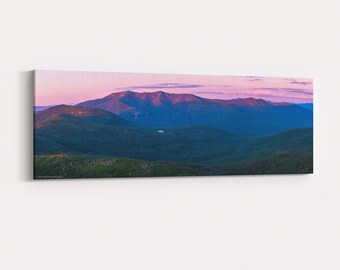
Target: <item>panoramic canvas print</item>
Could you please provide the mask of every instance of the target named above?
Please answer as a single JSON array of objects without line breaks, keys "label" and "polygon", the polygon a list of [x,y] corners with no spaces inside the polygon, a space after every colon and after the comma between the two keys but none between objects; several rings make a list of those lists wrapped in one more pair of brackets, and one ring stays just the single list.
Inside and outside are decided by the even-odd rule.
[{"label": "panoramic canvas print", "polygon": [[302,174],[313,173],[313,84],[311,79],[239,76],[185,75],[60,71],[42,71],[34,71],[35,83],[34,126],[34,179],[150,177],[178,176],[247,175],[276,174]]}]

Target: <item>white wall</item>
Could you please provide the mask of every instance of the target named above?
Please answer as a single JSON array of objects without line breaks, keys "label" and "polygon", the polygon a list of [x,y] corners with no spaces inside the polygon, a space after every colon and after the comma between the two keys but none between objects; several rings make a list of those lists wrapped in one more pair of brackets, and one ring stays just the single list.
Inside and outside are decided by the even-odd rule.
[{"label": "white wall", "polygon": [[[61,0],[57,1],[35,0],[0,0],[0,63],[1,115],[0,150],[0,269],[50,270],[57,269],[152,269],[230,269],[251,270],[340,269],[340,93],[340,2],[336,0],[286,0],[282,1],[266,0],[213,0],[205,1],[191,0],[151,1],[113,0],[109,1]],[[27,70],[44,69],[246,75],[301,77],[313,77],[315,81],[315,174],[299,176],[274,176],[117,180],[31,181],[31,99]]]}]

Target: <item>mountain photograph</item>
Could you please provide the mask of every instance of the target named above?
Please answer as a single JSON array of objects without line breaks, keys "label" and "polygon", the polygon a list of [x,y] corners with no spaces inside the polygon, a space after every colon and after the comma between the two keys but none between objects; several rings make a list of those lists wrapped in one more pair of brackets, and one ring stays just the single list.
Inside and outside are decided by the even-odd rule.
[{"label": "mountain photograph", "polygon": [[313,173],[313,84],[311,79],[281,78],[245,76],[221,76],[121,73],[97,72],[35,71],[34,138],[34,179],[104,178],[237,175],[290,174],[306,174]]}]

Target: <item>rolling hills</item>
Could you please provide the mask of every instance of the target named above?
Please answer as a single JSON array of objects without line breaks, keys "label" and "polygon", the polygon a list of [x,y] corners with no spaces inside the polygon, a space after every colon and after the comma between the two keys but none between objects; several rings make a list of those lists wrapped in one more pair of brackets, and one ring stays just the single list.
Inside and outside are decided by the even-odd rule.
[{"label": "rolling hills", "polygon": [[295,129],[273,135],[256,137],[230,134],[224,131],[203,126],[194,125],[178,127],[166,127],[162,129],[144,128],[129,122],[112,113],[97,109],[63,105],[53,107],[39,113],[36,117],[35,140],[35,155],[63,154],[110,157],[130,158],[153,161],[162,161],[183,162],[201,164],[221,164],[251,160],[273,155],[288,153],[312,152],[313,147],[312,143],[313,135],[312,128]]}]

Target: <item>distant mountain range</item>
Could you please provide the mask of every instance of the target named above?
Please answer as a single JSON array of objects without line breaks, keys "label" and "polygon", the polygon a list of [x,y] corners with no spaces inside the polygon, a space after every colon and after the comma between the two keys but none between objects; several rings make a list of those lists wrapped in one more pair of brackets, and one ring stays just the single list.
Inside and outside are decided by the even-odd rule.
[{"label": "distant mountain range", "polygon": [[34,106],[34,112],[39,112],[54,106],[56,105],[47,105],[45,106]]},{"label": "distant mountain range", "polygon": [[119,117],[112,113],[104,110],[74,106],[59,105],[45,110],[37,114],[35,120],[35,155],[44,155],[61,153],[77,155],[121,157],[146,160],[184,162],[204,164],[221,164],[232,162],[251,160],[274,155],[295,152],[312,152],[312,128],[296,129],[274,135],[257,137],[252,137],[229,134],[224,131],[202,126],[165,127],[161,129],[143,128]]},{"label": "distant mountain range", "polygon": [[242,99],[223,100],[202,98],[192,94],[174,94],[161,91],[149,93],[140,93],[129,91],[124,91],[111,94],[102,98],[79,103],[78,106],[84,107],[101,109],[116,114],[122,118],[138,125],[151,128],[156,127],[184,126],[191,125],[198,125],[225,131],[232,134],[257,136],[262,135],[268,135],[296,128],[305,128],[313,126],[313,114],[311,110],[302,106],[286,103],[271,102],[261,99],[248,98]]}]

